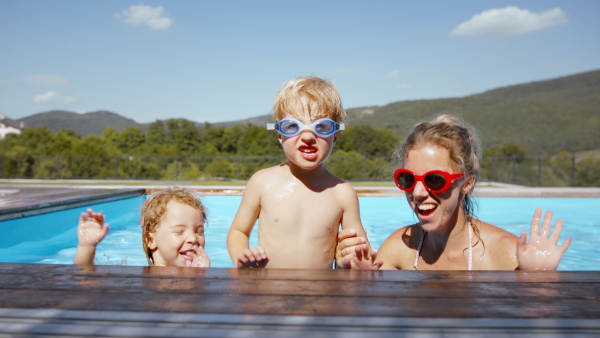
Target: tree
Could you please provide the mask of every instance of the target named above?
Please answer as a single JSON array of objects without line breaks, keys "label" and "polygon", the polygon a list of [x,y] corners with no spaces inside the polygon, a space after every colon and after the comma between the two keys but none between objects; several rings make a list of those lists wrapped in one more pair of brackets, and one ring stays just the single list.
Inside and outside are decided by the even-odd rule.
[{"label": "tree", "polygon": [[131,126],[122,131],[118,136],[117,143],[117,148],[124,153],[131,153],[137,148],[141,147],[145,142],[145,136],[141,130],[135,127]]},{"label": "tree", "polygon": [[163,145],[166,141],[166,132],[165,127],[163,121],[157,120],[150,124],[146,132],[146,140],[147,144],[152,145]]},{"label": "tree", "polygon": [[376,129],[369,125],[360,125],[358,126],[349,126],[346,130],[341,133],[335,149],[342,150],[347,152],[354,151],[365,156],[373,156],[390,157],[399,140],[392,132],[391,130],[383,128]]}]

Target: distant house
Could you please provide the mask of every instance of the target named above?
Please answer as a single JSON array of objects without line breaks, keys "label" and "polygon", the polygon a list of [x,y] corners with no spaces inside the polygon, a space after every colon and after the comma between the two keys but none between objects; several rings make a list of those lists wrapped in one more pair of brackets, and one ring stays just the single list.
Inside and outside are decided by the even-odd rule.
[{"label": "distant house", "polygon": [[7,134],[20,134],[25,127],[24,122],[20,122],[9,119],[4,116],[5,115],[0,114],[0,139],[4,139],[5,138]]}]

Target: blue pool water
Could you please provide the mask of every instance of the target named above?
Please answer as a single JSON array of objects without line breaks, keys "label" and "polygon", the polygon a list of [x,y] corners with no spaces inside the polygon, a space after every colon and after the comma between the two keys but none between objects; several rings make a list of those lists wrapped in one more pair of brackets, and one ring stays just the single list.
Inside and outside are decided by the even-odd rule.
[{"label": "blue pool water", "polygon": [[[559,270],[600,270],[600,199],[592,198],[478,198],[477,217],[517,235],[523,230],[529,231],[529,225],[534,209],[538,207],[554,210],[555,217],[564,219],[563,233],[560,242],[569,235],[574,241],[560,263]],[[76,250],[77,240],[76,228],[79,216],[86,208],[75,208],[47,214],[0,222],[0,262],[71,264]],[[105,214],[111,229],[104,241],[99,244],[96,256],[97,264],[147,265],[141,242],[141,230],[138,225],[139,211],[145,197],[139,197],[92,205],[94,210]],[[402,196],[394,197],[360,197],[361,218],[373,246],[376,250],[390,233],[403,226],[415,223],[415,217]],[[225,241],[227,233],[241,199],[237,196],[206,196],[202,199],[208,210],[209,225],[206,231],[206,250],[211,259],[213,267],[233,267],[226,248]],[[251,239],[251,245],[256,245],[256,226]]]}]

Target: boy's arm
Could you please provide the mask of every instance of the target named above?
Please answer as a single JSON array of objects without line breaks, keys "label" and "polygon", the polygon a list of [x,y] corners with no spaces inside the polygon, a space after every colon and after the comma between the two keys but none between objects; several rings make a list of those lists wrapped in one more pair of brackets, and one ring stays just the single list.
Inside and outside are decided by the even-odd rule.
[{"label": "boy's arm", "polygon": [[89,265],[93,264],[97,244],[101,242],[109,231],[109,225],[104,222],[104,214],[94,212],[89,208],[86,213],[82,213],[80,216],[78,228],[78,245],[74,260],[74,264],[84,264]]},{"label": "boy's arm", "polygon": [[[340,186],[343,208],[343,214],[341,223],[342,227],[342,231],[346,233],[351,229],[356,234],[355,241],[358,241],[357,246],[346,249],[349,252],[341,252],[338,254],[336,249],[336,257],[342,257],[342,261],[337,263],[339,267],[356,267],[377,269],[381,264],[381,262],[375,262],[376,256],[376,252],[372,250],[360,218],[360,214],[358,197],[355,191],[350,184],[344,184]],[[347,264],[349,254],[353,257],[351,260],[353,264]]]},{"label": "boy's arm", "polygon": [[248,182],[244,191],[243,197],[227,236],[227,246],[230,257],[235,267],[243,267],[252,264],[259,263],[267,258],[266,254],[262,248],[249,248],[249,238],[251,232],[260,212],[260,193],[261,185],[256,173]]}]

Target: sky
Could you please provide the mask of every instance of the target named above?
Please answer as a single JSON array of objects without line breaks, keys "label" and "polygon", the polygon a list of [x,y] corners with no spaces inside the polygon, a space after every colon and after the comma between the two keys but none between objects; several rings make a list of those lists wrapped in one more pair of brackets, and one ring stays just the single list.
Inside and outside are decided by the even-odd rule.
[{"label": "sky", "polygon": [[65,110],[80,113],[108,110],[143,124],[178,117],[198,122],[220,122],[240,120],[270,113],[276,93],[286,81],[298,76],[312,75],[331,80],[339,90],[345,108],[384,105],[398,101],[462,97],[505,86],[544,80],[600,69],[600,0],[486,1],[319,0],[287,1],[263,0],[214,0],[129,1],[121,0],[0,0],[0,114],[15,120],[51,110]]}]

